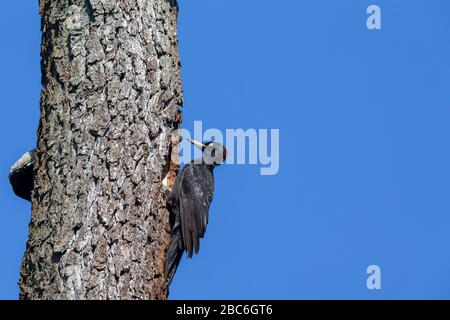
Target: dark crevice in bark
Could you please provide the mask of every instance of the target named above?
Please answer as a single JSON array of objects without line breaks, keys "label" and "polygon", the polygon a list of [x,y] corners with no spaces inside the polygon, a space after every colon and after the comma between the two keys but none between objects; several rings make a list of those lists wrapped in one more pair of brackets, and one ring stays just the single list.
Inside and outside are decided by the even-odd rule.
[{"label": "dark crevice in bark", "polygon": [[93,22],[95,21],[94,11],[90,0],[85,0],[85,5],[86,11],[90,21]]}]

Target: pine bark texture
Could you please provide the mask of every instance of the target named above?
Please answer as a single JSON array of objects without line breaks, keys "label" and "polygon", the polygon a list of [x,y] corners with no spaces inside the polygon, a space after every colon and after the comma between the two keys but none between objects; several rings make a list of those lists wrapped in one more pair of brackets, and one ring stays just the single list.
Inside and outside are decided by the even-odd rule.
[{"label": "pine bark texture", "polygon": [[20,295],[21,299],[166,299],[168,286],[163,276],[165,251],[170,241],[169,215],[162,181],[169,170],[178,170],[170,164],[171,143],[176,138],[181,119],[182,94],[177,39],[177,2],[172,0],[40,0],[42,23],[42,74],[41,115],[34,173],[34,185],[29,239],[21,268]]}]

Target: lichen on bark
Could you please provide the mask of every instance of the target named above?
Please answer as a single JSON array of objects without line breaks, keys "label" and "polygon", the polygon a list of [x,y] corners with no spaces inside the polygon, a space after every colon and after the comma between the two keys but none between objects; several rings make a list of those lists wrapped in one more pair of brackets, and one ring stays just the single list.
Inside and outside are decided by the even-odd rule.
[{"label": "lichen on bark", "polygon": [[41,114],[34,172],[34,185],[29,239],[21,268],[20,295],[21,299],[165,299],[167,295],[166,281],[163,277],[164,255],[170,240],[169,221],[162,181],[169,170],[176,170],[170,163],[171,142],[181,122],[182,93],[177,38],[177,3],[172,0],[40,0],[42,22],[42,75]]}]

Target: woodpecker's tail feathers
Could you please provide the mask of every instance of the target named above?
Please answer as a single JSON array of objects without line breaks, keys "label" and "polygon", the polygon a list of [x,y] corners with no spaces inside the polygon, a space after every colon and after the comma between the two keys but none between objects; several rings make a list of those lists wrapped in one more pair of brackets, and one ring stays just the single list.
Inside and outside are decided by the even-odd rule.
[{"label": "woodpecker's tail feathers", "polygon": [[173,278],[179,264],[184,251],[182,247],[182,235],[180,229],[175,229],[172,235],[172,239],[168,250],[166,256],[164,272],[164,275],[170,284]]}]

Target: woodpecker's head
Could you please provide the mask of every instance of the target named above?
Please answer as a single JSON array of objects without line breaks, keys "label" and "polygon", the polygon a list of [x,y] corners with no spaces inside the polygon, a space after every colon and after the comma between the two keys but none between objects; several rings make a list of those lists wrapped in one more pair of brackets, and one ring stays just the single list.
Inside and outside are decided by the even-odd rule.
[{"label": "woodpecker's head", "polygon": [[206,164],[215,166],[220,165],[226,160],[227,156],[227,149],[222,144],[215,142],[208,141],[203,143],[193,140],[188,139],[193,145],[202,150],[203,154],[203,160]]}]

